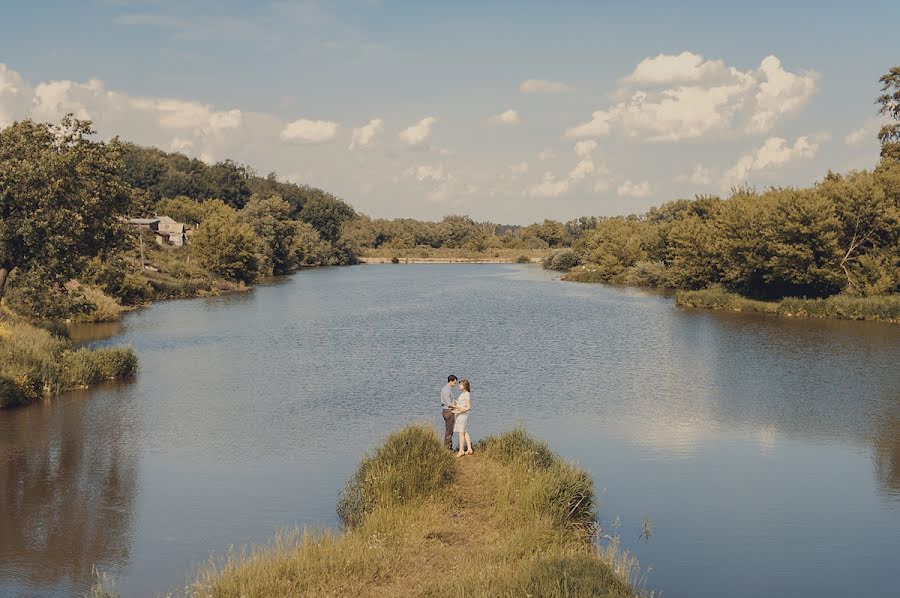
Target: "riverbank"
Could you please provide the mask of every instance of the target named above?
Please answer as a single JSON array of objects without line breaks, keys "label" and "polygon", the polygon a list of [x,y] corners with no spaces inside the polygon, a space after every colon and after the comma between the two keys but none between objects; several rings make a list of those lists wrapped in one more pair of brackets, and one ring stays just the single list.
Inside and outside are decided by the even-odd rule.
[{"label": "riverbank", "polygon": [[499,264],[522,263],[540,263],[540,258],[529,258],[523,255],[523,259],[493,258],[486,257],[464,258],[456,258],[452,257],[442,258],[392,257],[393,258],[379,257],[364,257],[359,258],[360,264],[450,264],[454,263],[469,264]]},{"label": "riverbank", "polygon": [[561,280],[571,282],[611,284],[625,286],[663,289],[675,292],[675,302],[678,307],[762,313],[794,317],[879,321],[889,323],[900,323],[900,295],[895,294],[860,297],[842,294],[820,299],[809,299],[801,297],[786,297],[779,300],[765,301],[748,298],[716,286],[700,290],[677,290],[666,284],[657,273],[641,271],[631,272],[614,280],[609,280],[597,269],[586,266],[579,266],[563,274]]},{"label": "riverbank", "polygon": [[823,299],[787,298],[776,301],[761,301],[747,298],[716,288],[696,291],[678,291],[675,296],[676,305],[680,307],[774,314],[789,317],[822,318],[877,321],[891,323],[900,323],[900,295],[865,297],[856,297],[844,295],[837,295]]},{"label": "riverbank", "polygon": [[429,426],[410,426],[392,434],[372,456],[365,458],[341,494],[338,511],[347,527],[343,532],[293,532],[279,535],[271,545],[232,555],[203,569],[189,589],[192,596],[394,596],[398,595],[545,596],[597,596],[628,597],[638,595],[630,583],[637,571],[635,560],[620,552],[615,542],[600,549],[595,542],[598,531],[593,483],[588,473],[553,454],[547,446],[519,430],[481,441],[474,456],[456,460]]},{"label": "riverbank", "polygon": [[445,248],[423,248],[419,247],[410,249],[396,249],[382,248],[365,250],[359,258],[359,263],[372,264],[403,263],[408,264],[481,263],[485,264],[510,263],[540,263],[549,251],[547,250],[513,249],[491,249],[479,251]]}]

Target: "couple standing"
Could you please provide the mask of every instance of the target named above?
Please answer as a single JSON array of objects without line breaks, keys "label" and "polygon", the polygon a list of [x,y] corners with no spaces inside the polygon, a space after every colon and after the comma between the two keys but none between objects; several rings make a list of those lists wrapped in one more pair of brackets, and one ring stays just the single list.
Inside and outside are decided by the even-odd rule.
[{"label": "couple standing", "polygon": [[[458,381],[456,375],[449,375],[447,384],[442,388],[441,395],[442,415],[445,422],[445,429],[444,442],[448,449],[452,451],[452,437],[454,433],[458,434],[458,447],[457,457],[473,454],[471,439],[467,430],[469,414],[471,409],[470,384],[468,380],[464,379]],[[461,390],[459,395],[455,397],[454,388],[458,384]],[[463,450],[465,445],[468,450]]]}]

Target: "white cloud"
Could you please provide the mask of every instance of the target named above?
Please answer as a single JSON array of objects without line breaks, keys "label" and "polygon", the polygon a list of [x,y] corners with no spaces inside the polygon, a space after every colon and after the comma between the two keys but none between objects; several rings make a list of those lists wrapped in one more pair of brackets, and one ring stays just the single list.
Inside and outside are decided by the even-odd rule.
[{"label": "white cloud", "polygon": [[583,140],[575,143],[574,148],[576,155],[581,157],[590,155],[598,146],[597,142],[593,140]]},{"label": "white cloud", "polygon": [[759,89],[755,95],[756,105],[748,126],[748,131],[752,133],[767,133],[781,117],[796,111],[805,105],[816,91],[819,77],[816,73],[793,74],[783,69],[780,61],[777,57],[770,55],[763,60],[760,66],[761,73],[765,76],[765,80],[759,83]]},{"label": "white cloud", "polygon": [[748,176],[753,172],[776,169],[790,162],[800,159],[809,159],[814,158],[822,142],[828,137],[824,135],[819,135],[812,138],[805,136],[798,137],[791,146],[786,139],[779,137],[768,138],[756,151],[741,157],[723,176],[722,181],[723,188],[742,183],[747,182]]},{"label": "white cloud", "polygon": [[523,175],[527,172],[529,168],[529,163],[523,161],[516,164],[510,165],[509,169],[514,178],[517,178]]},{"label": "white cloud", "polygon": [[649,183],[645,181],[638,183],[634,183],[629,180],[627,180],[619,186],[617,190],[618,195],[624,197],[643,198],[650,195],[651,191]]},{"label": "white cloud", "polygon": [[429,138],[431,134],[433,125],[437,122],[436,118],[430,116],[423,119],[417,123],[405,129],[399,133],[400,139],[405,143],[412,146],[421,144]]},{"label": "white cloud", "polygon": [[590,156],[586,156],[580,161],[579,161],[569,174],[569,178],[572,180],[580,180],[591,174],[595,171],[595,165],[592,158]]},{"label": "white cloud", "polygon": [[489,120],[492,124],[505,125],[517,125],[521,123],[520,117],[517,111],[513,109],[509,109],[501,113],[491,116]]},{"label": "white cloud", "polygon": [[626,85],[614,95],[623,99],[604,110],[593,111],[591,119],[566,130],[566,136],[577,138],[605,136],[616,130],[625,136],[652,141],[676,141],[713,136],[753,135],[770,131],[778,121],[802,109],[817,90],[819,75],[815,72],[792,73],[784,69],[776,56],[768,56],[762,60],[758,69],[742,71],[734,67],[727,67],[720,61],[709,61],[696,54],[687,52],[677,55],[661,55],[643,60],[625,80]]},{"label": "white cloud", "polygon": [[0,63],[0,130],[24,115],[30,106],[32,98],[32,91],[17,71],[7,68],[6,64]]},{"label": "white cloud", "polygon": [[566,136],[575,138],[586,137],[597,137],[609,134],[610,130],[610,125],[613,115],[608,112],[602,110],[593,112],[591,120],[572,127],[565,132]]},{"label": "white cloud", "polygon": [[320,143],[328,141],[335,137],[339,126],[338,123],[329,121],[320,121],[301,118],[286,125],[280,134],[281,139],[285,141],[294,141],[304,143]]},{"label": "white cloud", "polygon": [[641,61],[634,70],[625,80],[630,83],[643,84],[666,84],[678,82],[690,82],[699,81],[720,74],[727,69],[721,60],[705,60],[699,55],[686,51],[676,55],[660,54],[653,58],[648,57]]},{"label": "white cloud", "polygon": [[174,137],[169,146],[171,151],[184,153],[189,151],[194,148],[194,144],[191,140],[178,137]]},{"label": "white cloud", "polygon": [[553,159],[557,157],[553,151],[549,150],[543,150],[537,154],[538,160],[543,161]]},{"label": "white cloud", "polygon": [[610,188],[611,184],[611,180],[604,178],[597,178],[594,182],[591,189],[595,192],[602,192],[606,191]]},{"label": "white cloud", "polygon": [[698,185],[709,185],[712,181],[712,176],[710,170],[698,162],[690,174],[683,174],[676,177],[676,181],[683,183],[692,183]]},{"label": "white cloud", "polygon": [[542,180],[538,183],[526,189],[526,194],[535,197],[541,197],[545,198],[556,197],[568,191],[570,184],[568,180],[558,180],[551,172],[546,172]]},{"label": "white cloud", "polygon": [[571,90],[570,86],[562,82],[537,79],[529,79],[522,82],[519,88],[521,92],[535,94],[550,94],[565,93]]},{"label": "white cloud", "polygon": [[863,126],[850,132],[845,136],[844,140],[847,145],[857,145],[867,140],[874,144],[877,139],[877,135],[883,125],[888,123],[886,119],[875,117],[866,120]]},{"label": "white cloud", "polygon": [[351,137],[351,142],[348,149],[352,150],[358,147],[363,147],[369,145],[382,130],[384,124],[382,119],[378,118],[373,118],[365,125],[353,129]]}]

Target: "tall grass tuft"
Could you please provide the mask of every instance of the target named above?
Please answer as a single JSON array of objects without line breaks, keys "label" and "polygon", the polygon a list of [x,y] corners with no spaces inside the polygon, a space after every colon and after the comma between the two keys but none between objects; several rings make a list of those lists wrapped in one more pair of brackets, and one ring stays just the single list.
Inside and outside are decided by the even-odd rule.
[{"label": "tall grass tuft", "polygon": [[0,409],[29,403],[69,389],[88,386],[107,379],[127,378],[137,372],[137,357],[131,348],[125,347],[96,349],[74,348],[68,339],[61,338],[42,328],[6,317],[0,317]]},{"label": "tall grass tuft", "polygon": [[517,429],[495,437],[488,437],[479,444],[482,453],[487,457],[523,470],[529,482],[524,485],[517,483],[505,488],[508,500],[510,493],[519,494],[522,506],[533,514],[549,517],[554,524],[567,527],[586,537],[592,537],[596,531],[596,506],[593,481],[587,472],[563,460],[553,453],[545,443],[535,439],[522,429]]},{"label": "tall grass tuft", "polygon": [[826,318],[891,322],[900,322],[900,295],[887,295],[862,297],[846,295],[836,295],[821,299],[813,299],[790,297],[777,301],[758,301],[727,291],[721,287],[716,286],[695,291],[679,291],[676,295],[676,304],[682,307],[748,312],[768,313],[791,317]]},{"label": "tall grass tuft", "polygon": [[390,507],[402,504],[412,499],[426,496],[438,491],[453,481],[455,470],[452,458],[435,431],[427,424],[406,427],[390,435],[374,454],[364,457],[355,473],[340,494],[337,511],[345,526],[352,527],[359,525],[365,516],[379,507]]}]

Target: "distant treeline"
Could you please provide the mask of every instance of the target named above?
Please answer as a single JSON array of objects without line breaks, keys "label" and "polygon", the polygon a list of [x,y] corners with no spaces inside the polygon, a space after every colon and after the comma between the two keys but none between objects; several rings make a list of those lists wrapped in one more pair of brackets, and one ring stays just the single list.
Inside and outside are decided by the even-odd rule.
[{"label": "distant treeline", "polygon": [[[768,298],[791,296],[823,297],[835,294],[876,295],[900,292],[900,66],[881,77],[880,111],[891,121],[879,131],[883,159],[873,171],[830,174],[812,188],[735,189],[727,199],[706,196],[669,202],[642,215],[606,218],[585,217],[565,223],[549,220],[523,227],[480,222],[458,214],[436,222],[373,219],[359,214],[346,202],[320,189],[279,180],[274,173],[260,177],[252,169],[228,160],[211,165],[197,159],[119,141],[96,142],[90,123],[67,116],[58,124],[18,121],[0,131],[0,299],[33,319],[61,318],[91,302],[70,282],[76,279],[128,305],[159,297],[186,296],[211,292],[224,281],[250,285],[262,276],[287,273],[306,266],[351,264],[368,251],[434,249],[485,252],[500,249],[547,250],[546,267],[571,271],[569,278],[690,289],[717,285],[746,296]],[[144,267],[138,234],[126,225],[126,217],[167,215],[194,228],[187,247],[162,251],[152,246],[149,269]]]},{"label": "distant treeline", "polygon": [[708,197],[670,202],[639,216],[605,218],[575,242],[567,267],[573,261],[585,264],[572,272],[570,279],[691,289],[718,285],[745,296],[760,298],[803,297],[824,297],[843,292],[865,296],[900,292],[900,162],[886,157],[874,171],[852,172],[846,175],[830,173],[814,187],[805,189],[774,188],[761,193],[741,188],[726,199]]}]

